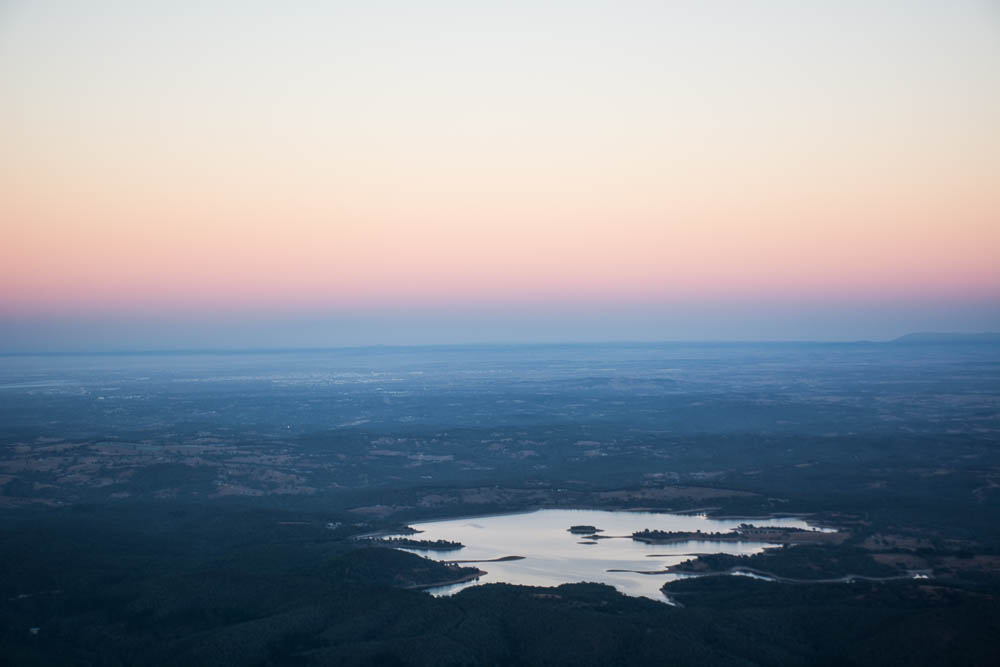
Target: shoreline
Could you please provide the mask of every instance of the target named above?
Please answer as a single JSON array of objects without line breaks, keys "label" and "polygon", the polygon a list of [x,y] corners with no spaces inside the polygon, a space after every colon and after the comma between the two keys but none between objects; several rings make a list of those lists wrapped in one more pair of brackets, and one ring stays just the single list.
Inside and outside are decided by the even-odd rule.
[{"label": "shoreline", "polygon": [[[697,572],[687,572],[675,569],[678,566],[672,566],[661,573],[682,575],[686,578],[696,578],[710,576],[743,576],[759,578],[776,583],[797,584],[821,584],[852,583],[858,581],[880,582],[904,580],[912,580],[922,576],[930,578],[926,573],[910,573],[880,577],[854,574],[849,573],[838,577],[831,577],[812,579],[805,579],[781,576],[770,572],[750,567],[734,567],[719,571]],[[656,574],[656,572],[643,572],[633,571],[642,574]]]},{"label": "shoreline", "polygon": [[413,584],[402,588],[409,590],[424,590],[457,584],[464,583],[478,579],[483,576],[489,573],[480,569],[476,568],[475,573],[471,573],[458,578],[424,584]]},{"label": "shoreline", "polygon": [[508,562],[527,559],[523,556],[512,555],[508,556],[502,556],[490,559],[477,559],[463,560],[439,561],[448,564],[453,564],[458,565],[472,563],[506,562]]}]

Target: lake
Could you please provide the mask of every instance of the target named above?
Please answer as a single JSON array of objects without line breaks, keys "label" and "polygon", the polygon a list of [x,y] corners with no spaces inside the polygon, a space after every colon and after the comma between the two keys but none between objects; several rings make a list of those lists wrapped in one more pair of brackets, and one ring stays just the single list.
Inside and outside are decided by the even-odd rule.
[{"label": "lake", "polygon": [[[631,533],[642,530],[726,532],[744,523],[820,530],[799,518],[749,519],[714,519],[701,515],[640,512],[584,510],[539,510],[534,512],[472,517],[411,524],[422,533],[408,537],[421,540],[446,540],[464,543],[464,548],[447,552],[412,549],[407,550],[432,559],[445,561],[484,560],[507,556],[523,556],[523,560],[472,564],[488,572],[475,581],[429,589],[434,595],[449,595],[470,586],[491,583],[549,586],[586,581],[610,584],[624,594],[666,600],[659,588],[665,583],[684,575],[607,571],[615,569],[649,571],[661,570],[703,553],[752,554],[777,545],[763,542],[725,542],[706,540],[690,540],[661,545],[653,545],[631,540]],[[598,535],[621,538],[588,540],[567,531],[572,525],[591,525],[602,530]]]}]

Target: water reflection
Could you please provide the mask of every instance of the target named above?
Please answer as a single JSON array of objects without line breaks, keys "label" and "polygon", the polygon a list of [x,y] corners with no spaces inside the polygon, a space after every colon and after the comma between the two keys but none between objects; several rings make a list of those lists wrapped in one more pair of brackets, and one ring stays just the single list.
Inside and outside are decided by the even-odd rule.
[{"label": "water reflection", "polygon": [[[606,583],[626,594],[664,601],[660,588],[665,582],[681,578],[674,574],[644,574],[609,570],[659,571],[702,553],[753,554],[775,545],[764,542],[723,542],[707,540],[691,540],[667,544],[645,544],[631,539],[631,533],[642,530],[726,532],[749,520],[745,519],[713,519],[700,515],[588,510],[539,510],[534,512],[455,519],[412,524],[422,532],[412,539],[457,541],[465,545],[461,550],[444,552],[407,549],[435,560],[487,560],[505,556],[524,556],[522,560],[475,564],[487,573],[477,580],[429,590],[434,595],[448,595],[473,585],[498,582],[527,585],[550,586],[584,581]],[[815,529],[801,519],[795,518],[755,519],[753,525]],[[592,525],[601,530],[602,538],[591,543],[567,531],[572,525]]]}]

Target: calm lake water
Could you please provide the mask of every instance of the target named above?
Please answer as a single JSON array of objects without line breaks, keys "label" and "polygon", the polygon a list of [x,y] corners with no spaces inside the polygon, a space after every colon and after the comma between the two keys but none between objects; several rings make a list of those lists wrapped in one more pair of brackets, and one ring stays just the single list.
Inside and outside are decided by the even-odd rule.
[{"label": "calm lake water", "polygon": [[[411,539],[456,541],[466,545],[462,550],[446,551],[409,550],[435,560],[483,560],[506,556],[524,556],[523,560],[473,564],[488,573],[478,580],[429,590],[434,595],[452,594],[469,586],[496,582],[541,586],[556,586],[564,583],[595,582],[610,584],[625,594],[665,600],[660,588],[665,582],[677,579],[678,575],[607,571],[614,569],[650,571],[661,570],[703,553],[752,554],[776,545],[760,542],[686,541],[663,545],[651,545],[631,540],[631,533],[644,530],[726,532],[742,523],[758,525],[817,529],[798,518],[717,520],[700,515],[588,510],[539,510],[529,513],[483,516],[411,524],[421,532]],[[567,531],[571,525],[592,525],[602,530],[601,536],[623,536],[615,539],[586,540]]]}]

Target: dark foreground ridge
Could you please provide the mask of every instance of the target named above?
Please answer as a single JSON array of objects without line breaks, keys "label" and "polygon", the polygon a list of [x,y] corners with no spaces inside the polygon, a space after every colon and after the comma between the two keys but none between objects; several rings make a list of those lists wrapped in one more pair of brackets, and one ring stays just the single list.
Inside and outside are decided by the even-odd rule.
[{"label": "dark foreground ridge", "polygon": [[481,571],[436,563],[395,549],[357,547],[355,541],[330,537],[319,514],[228,507],[171,509],[153,506],[103,512],[68,510],[40,514],[30,511],[3,523],[4,554],[35,556],[10,562],[4,581],[0,632],[7,664],[305,664],[661,664],[666,654],[674,665],[815,664],[989,664],[995,644],[1000,608],[989,588],[946,575],[939,579],[797,585],[718,576],[669,583],[664,591],[679,607],[623,595],[605,585],[581,584],[539,588],[493,584],[469,588],[452,597],[434,598],[416,589],[469,580]]}]

